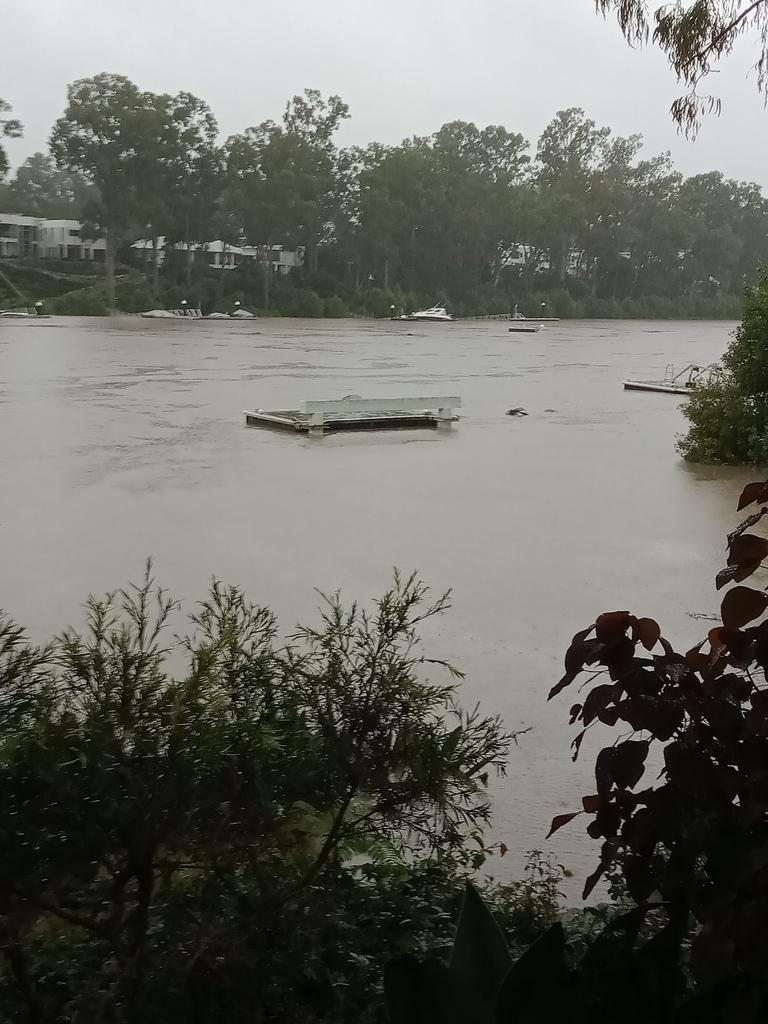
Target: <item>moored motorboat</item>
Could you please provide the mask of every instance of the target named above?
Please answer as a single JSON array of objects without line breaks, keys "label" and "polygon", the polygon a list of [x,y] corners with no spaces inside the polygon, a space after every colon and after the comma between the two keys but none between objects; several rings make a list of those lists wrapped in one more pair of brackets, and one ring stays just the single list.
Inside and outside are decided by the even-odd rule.
[{"label": "moored motorboat", "polygon": [[7,310],[0,310],[0,318],[7,319],[46,319],[50,316],[42,312],[43,306],[43,302],[38,300],[33,307],[11,309]]},{"label": "moored motorboat", "polygon": [[199,307],[189,307],[186,300],[183,300],[180,307],[176,309],[156,309],[142,312],[141,317],[149,319],[178,320],[178,319],[199,321],[208,320],[226,321],[235,320],[251,320],[256,318],[254,313],[242,307],[239,301],[236,302],[232,311],[228,313],[214,311],[204,315]]},{"label": "moored motorboat", "polygon": [[434,306],[423,310],[392,317],[392,321],[409,322],[455,322],[455,318],[447,312],[446,308],[442,306]]},{"label": "moored motorboat", "polygon": [[178,320],[178,319],[191,320],[202,320],[203,316],[202,311],[198,308],[191,308],[184,306],[178,309],[156,309],[143,312],[139,315],[144,318],[151,319]]}]

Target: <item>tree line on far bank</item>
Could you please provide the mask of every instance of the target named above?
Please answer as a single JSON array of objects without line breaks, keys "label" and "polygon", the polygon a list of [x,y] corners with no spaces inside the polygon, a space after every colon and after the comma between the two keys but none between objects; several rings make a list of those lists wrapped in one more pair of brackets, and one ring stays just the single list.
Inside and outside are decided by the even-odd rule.
[{"label": "tree line on far bank", "polygon": [[[266,121],[220,143],[217,122],[207,103],[185,91],[173,96],[145,91],[120,75],[103,74],[71,84],[64,113],[52,128],[50,154],[32,155],[0,189],[0,208],[8,212],[81,219],[107,240],[108,307],[140,305],[149,298],[175,300],[185,289],[190,300],[210,305],[239,299],[259,308],[314,315],[351,309],[376,315],[439,298],[460,313],[506,312],[515,301],[531,308],[544,300],[560,315],[734,315],[742,289],[768,254],[768,204],[757,184],[730,180],[717,171],[683,178],[666,154],[645,158],[640,136],[618,137],[575,108],[558,112],[534,147],[514,130],[459,121],[445,124],[431,136],[410,138],[395,146],[339,147],[335,136],[350,110],[340,98],[309,90],[289,101],[280,121]],[[183,259],[169,260],[161,275],[147,265],[145,287],[115,294],[115,263],[132,258],[127,247],[136,237],[160,238],[194,248],[211,239],[256,245],[264,256],[259,265],[222,275]],[[277,244],[305,250],[305,266],[287,281],[274,282],[269,254]],[[6,121],[18,135],[18,122]]]}]

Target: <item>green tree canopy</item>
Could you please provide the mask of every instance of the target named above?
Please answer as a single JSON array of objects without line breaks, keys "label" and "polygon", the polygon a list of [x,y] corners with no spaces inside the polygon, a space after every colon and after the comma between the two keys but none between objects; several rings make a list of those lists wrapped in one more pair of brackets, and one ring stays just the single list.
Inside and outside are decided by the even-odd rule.
[{"label": "green tree canopy", "polygon": [[121,75],[101,74],[74,82],[68,89],[68,102],[64,115],[55,123],[51,137],[51,151],[59,167],[81,175],[94,187],[94,197],[84,216],[106,236],[107,250],[108,298],[110,309],[115,309],[114,263],[117,246],[131,236],[144,221],[147,197],[144,184],[151,176],[147,169],[153,154],[159,125],[154,97],[140,91],[133,82]]},{"label": "green tree canopy", "polygon": [[[17,119],[6,116],[11,113],[12,109],[11,105],[0,97],[0,140],[4,137],[9,138],[19,138],[22,134],[22,127],[21,122]],[[7,173],[9,165],[7,154],[2,145],[0,145],[0,182],[4,178]]]},{"label": "green tree canopy", "polygon": [[7,190],[8,199],[14,211],[22,214],[44,218],[78,219],[92,198],[91,189],[81,175],[57,169],[50,156],[43,153],[35,153],[19,166]]}]

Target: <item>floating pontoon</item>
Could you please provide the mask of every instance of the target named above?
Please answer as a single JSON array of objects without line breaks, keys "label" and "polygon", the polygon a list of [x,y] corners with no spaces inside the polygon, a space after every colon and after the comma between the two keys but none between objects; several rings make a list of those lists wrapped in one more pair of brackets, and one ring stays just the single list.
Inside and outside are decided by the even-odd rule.
[{"label": "floating pontoon", "polygon": [[337,400],[323,400],[305,401],[300,410],[268,410],[245,411],[245,423],[249,426],[283,430],[316,436],[329,433],[427,428],[438,429],[449,428],[459,419],[454,410],[461,407],[461,400],[458,396],[442,397],[386,398],[364,399],[356,396],[350,396]]}]

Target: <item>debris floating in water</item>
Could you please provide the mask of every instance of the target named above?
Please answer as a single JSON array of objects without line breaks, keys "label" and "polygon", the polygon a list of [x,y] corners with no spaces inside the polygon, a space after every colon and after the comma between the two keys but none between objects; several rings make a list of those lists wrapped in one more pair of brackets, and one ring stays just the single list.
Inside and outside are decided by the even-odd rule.
[{"label": "debris floating in water", "polygon": [[526,416],[529,414],[521,407],[516,407],[514,408],[510,408],[506,413],[507,416]]}]

